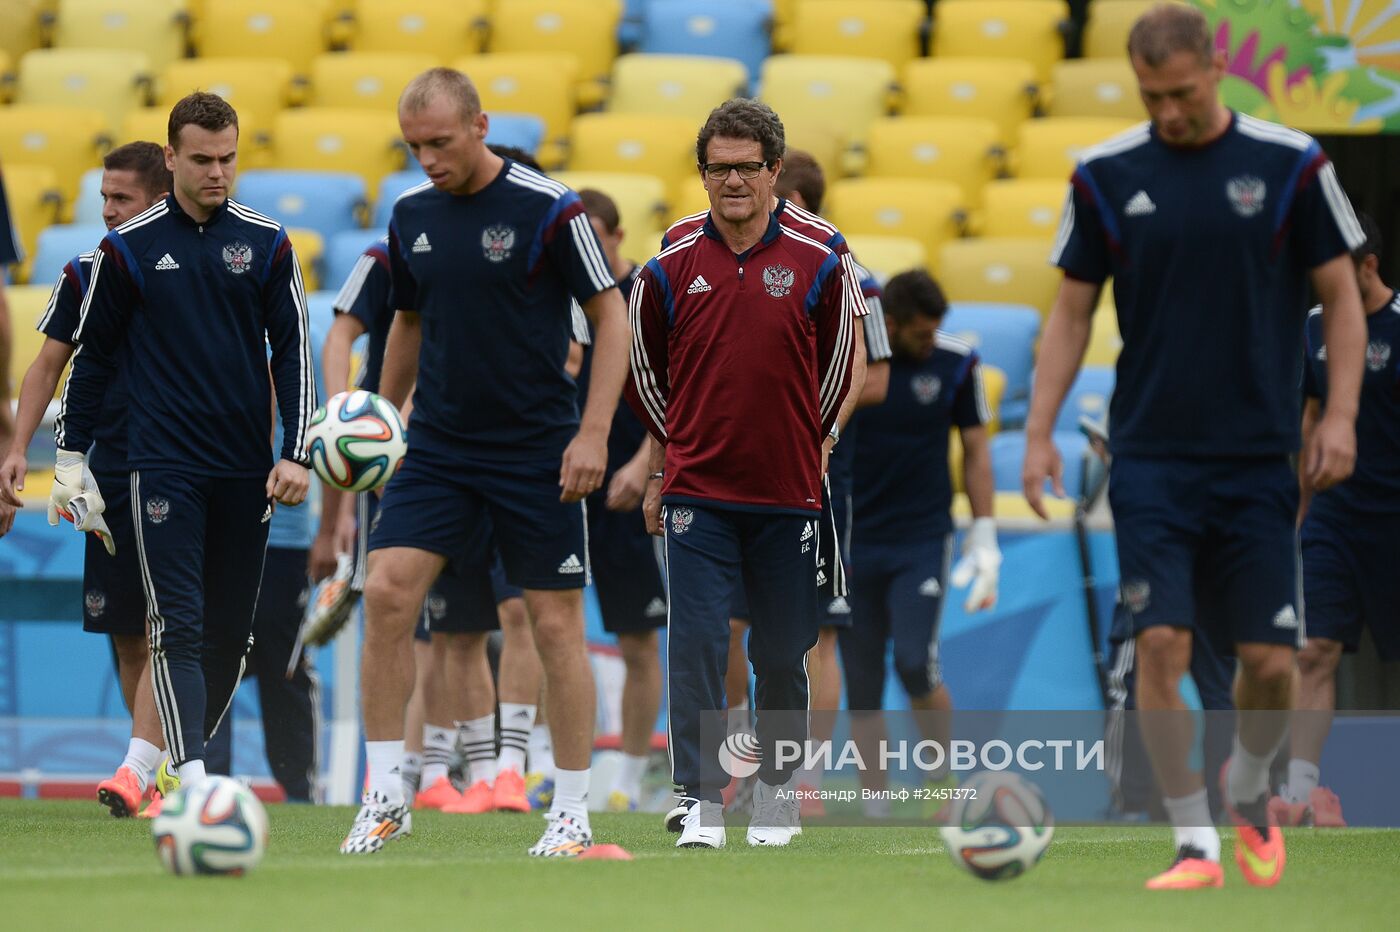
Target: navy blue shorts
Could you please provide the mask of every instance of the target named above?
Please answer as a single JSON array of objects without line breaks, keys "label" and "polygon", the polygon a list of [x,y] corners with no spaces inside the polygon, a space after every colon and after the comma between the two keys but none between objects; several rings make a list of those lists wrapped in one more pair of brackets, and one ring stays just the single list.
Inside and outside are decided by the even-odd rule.
[{"label": "navy blue shorts", "polygon": [[106,507],[104,518],[111,531],[117,554],[111,557],[95,534],[85,534],[83,605],[83,631],[118,636],[145,636],[147,607],[132,522],[129,475],[125,473],[105,473],[95,476]]},{"label": "navy blue shorts", "polygon": [[667,602],[658,555],[657,539],[648,534],[640,510],[621,512],[606,509],[604,494],[594,494],[588,501],[589,546],[596,590],[605,631],[615,634],[651,631],[666,626]]},{"label": "navy blue shorts", "polygon": [[859,544],[853,551],[851,569],[853,624],[841,632],[839,643],[845,674],[849,709],[874,712],[882,707],[885,680],[887,644],[893,642],[894,666],[908,695],[919,698],[933,692],[943,681],[939,656],[939,632],[952,547],[950,534],[915,543],[897,544]]},{"label": "navy blue shorts", "polygon": [[1118,456],[1112,461],[1109,490],[1120,566],[1121,599],[1131,616],[1133,634],[1157,625],[1197,629],[1221,654],[1232,654],[1237,643],[1274,643],[1300,647],[1304,636],[1299,599],[1299,579],[1295,524],[1299,496],[1297,478],[1286,457],[1212,459]]},{"label": "navy blue shorts", "polygon": [[437,553],[463,565],[491,565],[490,537],[483,538],[474,530],[489,520],[508,580],[523,589],[556,590],[583,588],[590,580],[583,504],[559,502],[558,461],[495,463],[448,458],[420,448],[410,450],[402,466],[387,487],[370,530],[369,550],[404,546]]},{"label": "navy blue shorts", "polygon": [[[819,524],[819,535],[817,541],[817,580],[820,623],[822,627],[849,628],[852,623],[848,570],[850,555],[851,504],[849,490],[837,489],[834,498],[828,477],[823,484],[823,508]],[[748,623],[749,608],[744,587],[739,585],[733,594],[730,611],[731,618]]]},{"label": "navy blue shorts", "polygon": [[1400,515],[1343,513],[1314,505],[1304,522],[1301,533],[1307,636],[1340,641],[1347,652],[1354,652],[1359,644],[1363,625],[1368,627],[1381,659],[1388,662],[1400,660]]}]

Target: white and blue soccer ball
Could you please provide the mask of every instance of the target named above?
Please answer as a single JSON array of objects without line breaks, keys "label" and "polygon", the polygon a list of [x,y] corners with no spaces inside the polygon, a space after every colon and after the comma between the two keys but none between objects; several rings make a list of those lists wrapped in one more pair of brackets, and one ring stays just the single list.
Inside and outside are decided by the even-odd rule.
[{"label": "white and blue soccer ball", "polygon": [[404,428],[396,407],[379,395],[362,390],[338,393],[314,412],[307,436],[307,451],[316,474],[331,487],[352,492],[368,491],[385,485],[401,465],[407,448]]},{"label": "white and blue soccer ball", "polygon": [[1054,828],[1053,816],[1038,788],[1013,772],[984,772],[974,774],[958,788],[966,794],[951,801],[945,809],[946,821],[940,832],[953,863],[984,880],[1002,880],[1017,877],[1029,870],[1044,856],[1052,840]]},{"label": "white and blue soccer ball", "polygon": [[211,776],[196,785],[179,788],[163,800],[160,813],[153,820],[152,829],[158,855],[167,869],[177,875],[241,875],[258,865],[266,850],[268,837],[268,817],[264,807],[251,790],[230,777]]}]

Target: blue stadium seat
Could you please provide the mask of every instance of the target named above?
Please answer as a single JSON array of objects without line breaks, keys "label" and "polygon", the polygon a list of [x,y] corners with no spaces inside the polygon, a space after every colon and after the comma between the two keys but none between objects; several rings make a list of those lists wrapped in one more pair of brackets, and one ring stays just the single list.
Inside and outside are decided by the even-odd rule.
[{"label": "blue stadium seat", "polygon": [[532,114],[497,112],[488,113],[489,121],[488,134],[486,140],[487,144],[509,146],[522,149],[532,154],[536,154],[544,138],[546,130],[543,120]]},{"label": "blue stadium seat", "polygon": [[102,214],[103,202],[100,192],[103,172],[102,168],[92,168],[83,173],[74,205],[73,223],[78,224],[103,224]]},{"label": "blue stadium seat", "polygon": [[984,362],[1000,369],[1006,374],[1007,382],[999,413],[1003,425],[1015,427],[1023,423],[1027,412],[1035,345],[1042,321],[1038,312],[1026,306],[968,302],[952,303],[941,328],[972,344]]},{"label": "blue stadium seat", "polygon": [[637,51],[647,53],[693,55],[739,59],[748,70],[751,85],[757,81],[764,59],[772,52],[768,28],[772,13],[769,0],[653,0],[647,6],[642,35]]},{"label": "blue stadium seat", "polygon": [[380,231],[381,236],[387,229],[395,199],[405,191],[427,180],[421,169],[415,166],[407,170],[387,175],[381,181],[376,198],[374,217],[372,227]]},{"label": "blue stadium seat", "polygon": [[332,237],[327,246],[324,258],[324,274],[323,283],[328,290],[337,291],[347,279],[360,255],[371,245],[384,235],[383,229],[345,231]]},{"label": "blue stadium seat", "polygon": [[32,285],[51,285],[55,283],[65,264],[76,255],[96,248],[108,231],[100,220],[95,224],[50,225],[39,233],[30,279]]},{"label": "blue stadium seat", "polygon": [[240,174],[235,194],[237,200],[289,227],[314,230],[327,240],[339,232],[360,228],[359,215],[367,200],[364,180],[360,175],[348,173],[253,169]]},{"label": "blue stadium seat", "polygon": [[1115,382],[1115,371],[1108,367],[1085,367],[1078,374],[1060,410],[1054,429],[1058,431],[1078,431],[1079,416],[1087,415],[1096,420],[1101,420],[1106,413]]},{"label": "blue stadium seat", "polygon": [[[1022,492],[1021,476],[1025,452],[1025,435],[1023,431],[1002,431],[991,438],[990,447],[995,489],[1000,492]],[[1080,495],[1084,469],[1084,455],[1088,448],[1087,439],[1079,432],[1055,431],[1051,438],[1059,450],[1063,463],[1063,482],[1066,493],[1073,499]]]}]

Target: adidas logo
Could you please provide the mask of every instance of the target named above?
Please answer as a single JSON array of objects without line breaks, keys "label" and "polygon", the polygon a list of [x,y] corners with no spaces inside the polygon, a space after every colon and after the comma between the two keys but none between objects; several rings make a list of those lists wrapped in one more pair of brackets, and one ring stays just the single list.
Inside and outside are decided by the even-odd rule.
[{"label": "adidas logo", "polygon": [[1284,630],[1297,630],[1299,626],[1298,618],[1292,605],[1290,604],[1285,606],[1277,612],[1272,621],[1273,627]]},{"label": "adidas logo", "polygon": [[583,565],[576,554],[571,554],[558,566],[558,572],[562,574],[578,574],[584,571]]},{"label": "adidas logo", "polygon": [[661,597],[654,597],[644,610],[645,617],[652,618],[661,617],[667,615],[667,604]]},{"label": "adidas logo", "polygon": [[920,586],[917,593],[922,596],[934,598],[938,597],[942,594],[941,586],[938,579],[932,577],[925,580]]},{"label": "adidas logo", "polygon": [[530,719],[532,716],[530,710],[520,709],[513,716],[514,719]]},{"label": "adidas logo", "polygon": [[412,243],[412,252],[417,253],[425,253],[433,251],[431,245],[425,233],[420,233],[416,240]]},{"label": "adidas logo", "polygon": [[176,270],[180,268],[179,263],[167,252],[155,265],[155,270]]},{"label": "adidas logo", "polygon": [[687,293],[692,295],[711,291],[712,287],[705,279],[703,275],[697,275],[688,288]]},{"label": "adidas logo", "polygon": [[817,586],[822,587],[827,583],[828,579],[826,574],[823,570],[819,569],[817,575]]},{"label": "adidas logo", "polygon": [[812,522],[807,522],[804,526],[804,530],[799,541],[804,542],[810,540],[814,535],[814,528]]},{"label": "adidas logo", "polygon": [[1124,214],[1129,217],[1149,215],[1155,213],[1156,208],[1155,204],[1144,190],[1140,190],[1125,204]]},{"label": "adidas logo", "polygon": [[847,600],[843,597],[837,597],[830,602],[827,608],[827,614],[839,614],[843,615],[851,613],[851,609]]}]

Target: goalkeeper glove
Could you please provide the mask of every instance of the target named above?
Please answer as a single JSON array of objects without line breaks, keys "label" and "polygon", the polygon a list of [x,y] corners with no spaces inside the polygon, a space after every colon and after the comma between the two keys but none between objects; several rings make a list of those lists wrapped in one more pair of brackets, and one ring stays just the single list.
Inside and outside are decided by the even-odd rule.
[{"label": "goalkeeper glove", "polygon": [[59,450],[56,457],[55,476],[48,506],[48,521],[51,526],[57,526],[61,517],[72,522],[79,531],[97,534],[110,556],[115,554],[115,544],[109,528],[102,516],[105,510],[105,503],[83,454]]},{"label": "goalkeeper glove", "polygon": [[964,608],[970,613],[993,607],[997,601],[999,574],[1002,556],[997,543],[995,519],[988,517],[974,519],[964,547],[964,554],[952,571],[951,584],[957,588],[971,586]]}]

